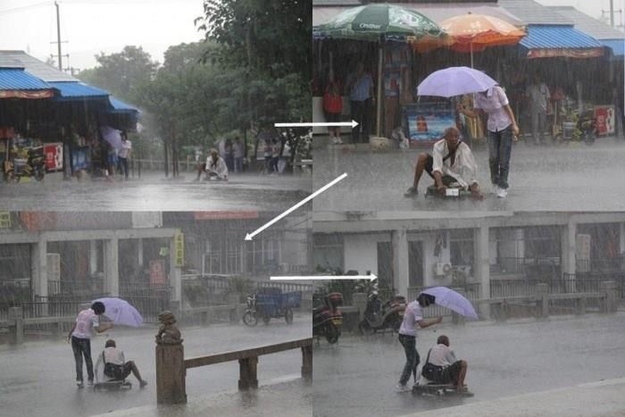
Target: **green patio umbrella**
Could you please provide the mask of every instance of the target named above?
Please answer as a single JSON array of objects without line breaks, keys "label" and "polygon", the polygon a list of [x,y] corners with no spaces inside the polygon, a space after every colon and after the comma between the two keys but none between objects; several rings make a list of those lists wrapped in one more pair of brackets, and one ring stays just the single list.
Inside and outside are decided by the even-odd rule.
[{"label": "green patio umbrella", "polygon": [[377,94],[377,135],[380,135],[381,115],[383,52],[383,44],[387,41],[397,41],[410,43],[416,50],[420,50],[419,46],[423,45],[425,50],[430,49],[438,44],[446,35],[436,23],[417,11],[394,5],[377,3],[357,7],[346,10],[324,24],[318,26],[314,31],[314,37],[321,38],[357,40],[379,42]]}]

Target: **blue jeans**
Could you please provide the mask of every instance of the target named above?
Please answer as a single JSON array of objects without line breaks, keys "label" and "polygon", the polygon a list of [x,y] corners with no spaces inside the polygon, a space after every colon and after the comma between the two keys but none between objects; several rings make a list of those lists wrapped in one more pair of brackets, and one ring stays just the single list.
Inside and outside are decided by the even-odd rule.
[{"label": "blue jeans", "polygon": [[496,132],[488,131],[489,162],[491,179],[492,184],[504,189],[509,187],[508,181],[509,167],[511,155],[512,142],[513,138],[512,126],[509,126],[502,131]]},{"label": "blue jeans", "polygon": [[399,382],[402,385],[406,385],[410,378],[411,374],[416,376],[416,371],[420,361],[420,357],[416,348],[416,336],[410,336],[399,334],[399,341],[404,348],[406,357],[406,362],[403,369]]},{"label": "blue jeans", "polygon": [[122,173],[126,179],[128,179],[129,173],[128,159],[126,158],[119,157],[118,159],[119,161],[119,165],[121,169]]},{"label": "blue jeans", "polygon": [[93,382],[94,378],[93,364],[91,354],[90,339],[86,339],[78,338],[72,336],[71,341],[72,349],[74,354],[76,371],[76,380],[83,382],[83,374],[82,372],[83,366],[82,362],[83,356],[86,364],[88,380]]}]

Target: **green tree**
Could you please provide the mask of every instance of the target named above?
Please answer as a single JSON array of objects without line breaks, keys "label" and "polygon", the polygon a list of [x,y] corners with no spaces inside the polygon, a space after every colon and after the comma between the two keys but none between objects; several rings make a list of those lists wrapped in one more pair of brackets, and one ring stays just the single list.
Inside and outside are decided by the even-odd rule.
[{"label": "green tree", "polygon": [[[205,16],[196,21],[202,23],[199,28],[206,31],[206,40],[215,42],[220,45],[220,49],[207,50],[204,56],[205,61],[216,60],[226,67],[244,69],[239,72],[241,88],[246,95],[236,94],[236,104],[241,115],[247,119],[245,124],[248,128],[257,125],[264,128],[278,121],[311,119],[311,94],[308,86],[311,72],[311,48],[310,31],[312,19],[312,5],[310,0],[204,0]],[[233,103],[228,103],[227,107],[231,108]]]},{"label": "green tree", "polygon": [[152,61],[151,56],[140,47],[132,46],[125,46],[121,52],[108,55],[101,53],[95,57],[99,65],[94,68],[82,71],[78,74],[78,78],[89,84],[99,87],[109,92],[123,100],[135,103],[138,94],[138,90],[144,86],[149,84],[154,76],[159,65],[158,61]]}]

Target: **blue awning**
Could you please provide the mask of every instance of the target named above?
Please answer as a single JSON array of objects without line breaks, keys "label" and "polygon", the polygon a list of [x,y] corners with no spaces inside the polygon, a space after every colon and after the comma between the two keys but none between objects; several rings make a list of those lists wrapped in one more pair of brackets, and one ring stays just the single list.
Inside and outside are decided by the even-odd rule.
[{"label": "blue awning", "polygon": [[112,108],[113,109],[108,111],[111,113],[123,113],[134,112],[139,113],[139,110],[117,99],[110,95],[109,100]]},{"label": "blue awning", "polygon": [[110,95],[107,91],[94,87],[88,85],[81,82],[50,82],[49,84],[53,87],[58,90],[60,94],[54,99],[63,101],[81,99],[105,99]]},{"label": "blue awning", "polygon": [[527,25],[527,36],[520,41],[520,48],[523,54],[528,58],[568,57],[573,58],[592,58],[604,55],[604,48],[603,44],[594,38],[576,29],[571,25]]},{"label": "blue awning", "polygon": [[25,72],[23,68],[0,68],[0,90],[35,90],[50,89],[51,87],[49,84],[36,77]]},{"label": "blue awning", "polygon": [[623,57],[625,54],[625,39],[603,39],[599,41],[604,45],[610,48],[612,51],[613,56]]}]

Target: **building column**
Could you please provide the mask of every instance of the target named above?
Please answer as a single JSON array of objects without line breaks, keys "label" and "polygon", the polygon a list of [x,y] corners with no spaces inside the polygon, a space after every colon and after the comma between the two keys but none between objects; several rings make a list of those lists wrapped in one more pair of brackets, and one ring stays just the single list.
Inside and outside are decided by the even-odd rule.
[{"label": "building column", "polygon": [[32,270],[32,274],[31,281],[32,279],[33,296],[48,297],[48,273],[47,250],[47,240],[40,234],[39,242],[32,244],[31,262]]},{"label": "building column", "polygon": [[561,269],[563,274],[576,274],[576,252],[577,246],[576,241],[577,229],[577,225],[570,220],[564,228],[562,235],[562,244],[561,248],[562,258],[562,262]]},{"label": "building column", "polygon": [[104,241],[104,292],[108,294],[109,296],[114,297],[119,295],[119,241],[117,237]]},{"label": "building column", "polygon": [[408,242],[407,233],[405,229],[391,231],[391,239],[393,262],[393,275],[392,280],[393,286],[398,294],[408,294],[409,276]]},{"label": "building column", "polygon": [[176,246],[175,239],[171,238],[169,242],[169,270],[165,272],[169,275],[169,281],[171,289],[170,302],[174,305],[178,304],[181,308],[182,291],[182,287],[181,268],[176,266]]},{"label": "building column", "polygon": [[90,240],[89,243],[89,272],[91,277],[94,277],[98,271],[98,266],[97,268],[98,262],[97,241],[95,240]]},{"label": "building column", "polygon": [[[489,235],[490,229],[486,224],[474,229],[475,258],[474,263],[474,276],[479,277],[480,289],[479,299],[490,299],[490,263],[489,240]],[[486,316],[490,316],[490,311],[488,303],[477,307],[479,307]]]}]

